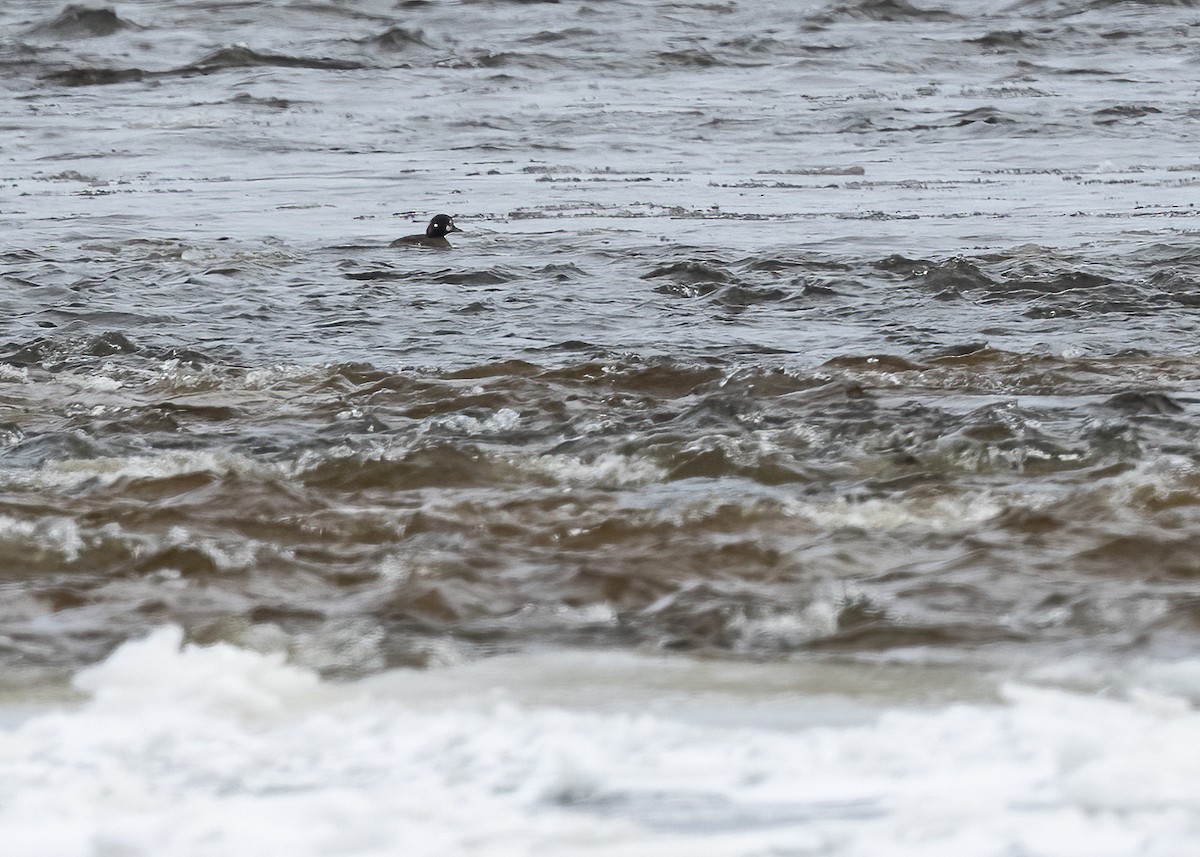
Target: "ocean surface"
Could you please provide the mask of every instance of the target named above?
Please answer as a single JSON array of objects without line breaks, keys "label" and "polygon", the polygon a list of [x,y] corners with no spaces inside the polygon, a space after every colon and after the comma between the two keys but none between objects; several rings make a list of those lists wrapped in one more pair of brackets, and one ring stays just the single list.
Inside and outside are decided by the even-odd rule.
[{"label": "ocean surface", "polygon": [[[2,0],[0,23],[0,853],[8,857],[541,857],[1172,857],[1200,853],[1200,20],[1195,0],[549,0],[130,0],[109,6]],[[388,246],[441,212],[457,219],[453,250]]]}]

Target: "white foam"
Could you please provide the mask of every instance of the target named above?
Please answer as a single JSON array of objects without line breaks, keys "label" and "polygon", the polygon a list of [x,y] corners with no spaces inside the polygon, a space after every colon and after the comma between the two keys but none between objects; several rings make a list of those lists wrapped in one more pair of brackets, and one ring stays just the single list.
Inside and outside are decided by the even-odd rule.
[{"label": "white foam", "polygon": [[35,487],[72,488],[87,483],[110,484],[122,479],[164,479],[176,476],[200,473],[226,475],[238,473],[268,479],[279,470],[271,465],[264,465],[232,451],[218,450],[201,450],[171,451],[153,455],[55,460],[38,470],[19,469],[0,471],[0,482],[12,485],[31,485]]},{"label": "white foam", "polygon": [[603,453],[590,458],[559,454],[549,454],[533,457],[521,457],[517,462],[525,469],[542,473],[562,484],[604,488],[616,488],[637,486],[662,481],[667,473],[661,466],[646,458],[615,453]]},{"label": "white foam", "polygon": [[[590,855],[594,857],[801,854],[906,857],[1032,855],[1051,857],[1191,854],[1200,846],[1200,716],[1188,701],[1157,694],[1111,698],[1013,685],[1002,703],[919,707],[848,698],[842,703],[858,715],[815,723],[803,714],[819,700],[797,680],[801,666],[720,664],[593,653],[588,659],[542,655],[426,672],[398,672],[350,685],[329,685],[280,658],[223,645],[181,648],[181,632],[169,627],[117,650],[107,661],[80,674],[75,682],[91,699],[77,708],[55,707],[0,733],[0,853],[27,857],[215,857],[219,855],[439,855]],[[697,710],[723,706],[734,715],[772,695],[778,712],[770,727],[734,716],[703,721]],[[1192,689],[1196,666],[1173,668]],[[758,678],[742,688],[743,667]]]},{"label": "white foam", "polygon": [[50,552],[56,554],[67,562],[73,562],[78,559],[80,551],[84,546],[84,540],[76,521],[66,517],[48,517],[35,521],[24,521],[5,515],[0,515],[0,543],[13,542],[26,545],[29,553]]},{"label": "white foam", "polygon": [[125,384],[120,380],[103,372],[114,370],[110,365],[105,365],[99,372],[87,374],[75,374],[67,378],[68,383],[73,383],[81,389],[97,392],[114,392],[122,388]]},{"label": "white foam", "polygon": [[420,433],[424,434],[431,429],[447,429],[469,435],[493,435],[512,430],[519,426],[521,421],[520,414],[512,408],[501,408],[484,420],[464,414],[454,414],[433,418],[420,427]]},{"label": "white foam", "polygon": [[792,612],[780,612],[758,617],[737,616],[730,623],[730,628],[738,637],[739,649],[751,652],[759,652],[773,648],[791,650],[806,642],[835,634],[838,629],[840,611],[838,605],[830,600],[816,600],[803,608]]},{"label": "white foam", "polygon": [[850,527],[868,530],[892,530],[907,526],[916,526],[937,531],[950,532],[970,528],[994,517],[1002,511],[1003,505],[993,497],[981,494],[956,496],[930,497],[874,498],[859,500],[842,497],[823,502],[790,502],[788,508],[791,513],[827,527]]},{"label": "white foam", "polygon": [[24,384],[30,383],[29,371],[27,367],[20,366],[20,367],[7,364],[0,364],[0,381],[13,383]]},{"label": "white foam", "polygon": [[286,664],[282,654],[254,652],[227,645],[204,647],[182,646],[183,634],[177,626],[164,626],[144,638],[119,647],[106,661],[78,673],[73,683],[78,689],[92,694],[91,711],[125,713],[130,709],[165,708],[174,711],[193,711],[223,719],[233,718],[248,721],[294,714],[298,705],[319,696],[320,683],[313,673]]}]

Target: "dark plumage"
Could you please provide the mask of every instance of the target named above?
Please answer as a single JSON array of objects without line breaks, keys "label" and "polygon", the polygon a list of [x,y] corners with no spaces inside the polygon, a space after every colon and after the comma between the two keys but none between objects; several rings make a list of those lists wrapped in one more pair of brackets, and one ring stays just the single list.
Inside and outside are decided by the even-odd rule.
[{"label": "dark plumage", "polygon": [[439,214],[432,218],[423,234],[416,234],[402,237],[393,241],[390,246],[397,246],[412,245],[448,249],[452,246],[445,237],[448,233],[463,231],[454,225],[453,218],[445,214]]}]

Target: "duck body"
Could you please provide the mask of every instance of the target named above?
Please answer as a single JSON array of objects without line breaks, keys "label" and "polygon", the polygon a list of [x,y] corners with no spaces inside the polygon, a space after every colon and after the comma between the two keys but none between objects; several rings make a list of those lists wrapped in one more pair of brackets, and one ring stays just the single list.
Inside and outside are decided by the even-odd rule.
[{"label": "duck body", "polygon": [[451,249],[452,245],[446,238],[447,233],[463,231],[454,224],[453,218],[445,214],[440,214],[432,218],[424,233],[405,236],[395,240],[388,246],[418,246],[442,249]]}]

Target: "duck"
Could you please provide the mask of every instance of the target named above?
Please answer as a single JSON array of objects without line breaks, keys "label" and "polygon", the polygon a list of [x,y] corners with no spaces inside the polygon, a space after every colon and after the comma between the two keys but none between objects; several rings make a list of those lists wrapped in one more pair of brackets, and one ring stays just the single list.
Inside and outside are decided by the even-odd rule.
[{"label": "duck", "polygon": [[411,245],[444,249],[452,249],[451,245],[445,236],[449,233],[463,231],[456,226],[451,216],[444,214],[438,214],[432,218],[423,234],[414,234],[395,239],[389,246],[393,247]]}]

